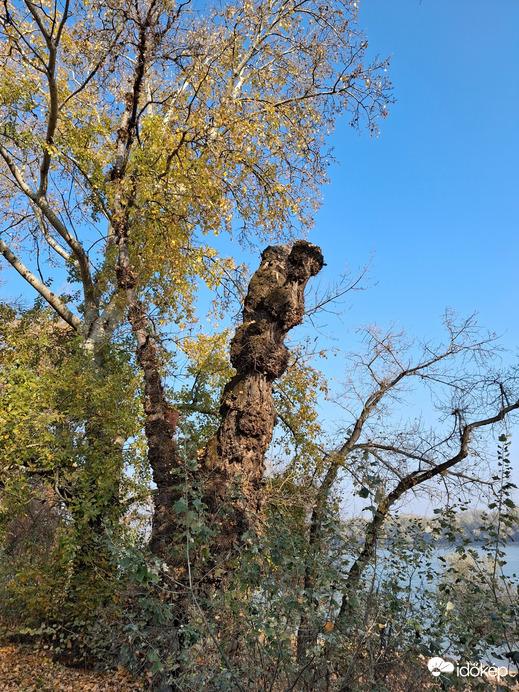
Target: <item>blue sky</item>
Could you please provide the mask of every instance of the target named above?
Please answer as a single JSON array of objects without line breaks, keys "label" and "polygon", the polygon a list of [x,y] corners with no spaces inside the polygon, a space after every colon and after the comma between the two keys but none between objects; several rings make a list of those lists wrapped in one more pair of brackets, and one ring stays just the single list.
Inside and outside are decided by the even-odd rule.
[{"label": "blue sky", "polygon": [[330,274],[340,272],[344,260],[353,267],[364,264],[375,251],[373,274],[379,285],[355,298],[352,313],[353,321],[400,321],[415,332],[429,335],[446,307],[456,308],[464,315],[478,310],[483,324],[504,335],[509,346],[514,347],[519,341],[516,307],[518,295],[515,279],[519,260],[517,172],[519,157],[519,3],[505,0],[495,3],[462,0],[365,0],[360,3],[360,25],[366,29],[371,51],[392,56],[390,72],[397,101],[382,124],[379,139],[354,135],[345,121],[339,121],[333,140],[336,156],[342,165],[334,166],[312,238],[324,248]]}]

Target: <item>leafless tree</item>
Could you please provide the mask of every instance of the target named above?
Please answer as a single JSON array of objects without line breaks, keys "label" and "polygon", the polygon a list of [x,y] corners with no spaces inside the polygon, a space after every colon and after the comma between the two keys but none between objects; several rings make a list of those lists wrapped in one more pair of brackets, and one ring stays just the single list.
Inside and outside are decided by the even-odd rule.
[{"label": "leafless tree", "polygon": [[[517,369],[500,369],[500,349],[495,335],[486,334],[478,327],[475,315],[462,321],[449,311],[445,317],[446,340],[441,343],[420,343],[393,329],[384,333],[374,326],[361,329],[365,349],[349,357],[350,369],[336,402],[348,415],[347,431],[342,442],[323,455],[323,472],[315,484],[315,502],[310,512],[309,531],[309,549],[318,549],[324,512],[331,494],[345,476],[372,507],[372,518],[366,525],[363,545],[348,570],[343,594],[336,612],[336,624],[339,628],[351,611],[353,599],[365,570],[373,559],[386,519],[412,493],[431,491],[431,481],[439,478],[447,489],[470,484],[473,488],[486,479],[477,471],[486,457],[489,433],[505,422],[510,426],[519,407],[519,382]],[[429,393],[436,419],[435,427],[427,427],[413,409],[408,422],[401,414],[414,387]],[[317,632],[312,630],[308,618],[302,617],[298,635],[298,654],[301,662],[305,661],[310,645],[315,642]],[[307,569],[303,585],[310,594],[313,586],[312,570]]]}]

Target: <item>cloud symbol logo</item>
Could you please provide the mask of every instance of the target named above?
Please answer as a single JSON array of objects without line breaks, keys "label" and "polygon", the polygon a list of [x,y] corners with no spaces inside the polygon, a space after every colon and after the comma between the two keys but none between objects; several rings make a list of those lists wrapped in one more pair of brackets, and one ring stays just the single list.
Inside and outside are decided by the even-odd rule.
[{"label": "cloud symbol logo", "polygon": [[429,660],[427,665],[429,669],[433,676],[437,677],[442,673],[452,673],[454,670],[454,664],[439,657],[434,657]]}]

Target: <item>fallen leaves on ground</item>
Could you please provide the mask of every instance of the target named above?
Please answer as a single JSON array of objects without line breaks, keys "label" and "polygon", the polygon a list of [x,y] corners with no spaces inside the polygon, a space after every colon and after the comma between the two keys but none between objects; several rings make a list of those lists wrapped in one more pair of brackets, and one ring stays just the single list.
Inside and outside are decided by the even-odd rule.
[{"label": "fallen leaves on ground", "polygon": [[76,692],[80,691],[95,692],[141,692],[150,688],[146,685],[138,682],[128,674],[124,668],[120,668],[116,671],[103,673],[67,668],[56,662],[48,655],[41,651],[37,651],[27,646],[22,646],[0,643],[0,692],[18,691],[23,692]]}]

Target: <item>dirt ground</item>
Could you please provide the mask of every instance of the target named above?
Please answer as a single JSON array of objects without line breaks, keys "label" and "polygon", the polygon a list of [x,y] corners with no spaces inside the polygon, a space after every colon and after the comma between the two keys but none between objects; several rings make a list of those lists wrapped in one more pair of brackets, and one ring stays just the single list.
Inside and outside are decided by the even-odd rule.
[{"label": "dirt ground", "polygon": [[50,656],[41,651],[37,651],[27,646],[0,643],[0,692],[33,692],[37,691],[52,692],[77,692],[81,691],[98,692],[142,692],[150,689],[149,685],[144,682],[137,682],[122,668],[110,673],[99,673],[77,669],[67,668],[52,660]]}]

